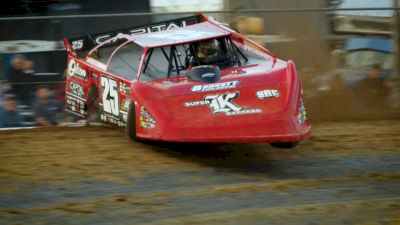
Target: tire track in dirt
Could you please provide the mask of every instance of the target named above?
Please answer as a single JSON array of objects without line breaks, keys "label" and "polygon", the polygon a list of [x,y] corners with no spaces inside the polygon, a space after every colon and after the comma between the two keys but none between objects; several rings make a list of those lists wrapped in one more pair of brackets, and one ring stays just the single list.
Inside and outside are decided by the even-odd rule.
[{"label": "tire track in dirt", "polygon": [[[150,224],[241,224],[258,224],[263,223],[268,224],[272,222],[274,224],[297,224],[301,225],[312,224],[323,224],[327,225],[332,224],[363,224],[391,224],[395,225],[400,223],[400,217],[398,213],[400,206],[399,202],[400,198],[392,199],[373,199],[368,201],[360,200],[353,201],[307,204],[291,206],[277,207],[254,208],[223,212],[209,213],[162,220]],[[375,217],[381,217],[385,219],[374,222]]]},{"label": "tire track in dirt", "polygon": [[269,223],[278,224],[399,224],[400,170],[400,121],[371,121],[363,122],[322,123],[314,126],[314,133],[310,140],[303,142],[295,149],[289,150],[275,149],[266,144],[222,144],[218,145],[198,144],[135,143],[130,141],[123,132],[102,127],[58,128],[0,132],[0,224],[51,224],[55,223],[70,224],[78,223],[90,224],[127,223],[192,224],[216,223],[243,224]]}]

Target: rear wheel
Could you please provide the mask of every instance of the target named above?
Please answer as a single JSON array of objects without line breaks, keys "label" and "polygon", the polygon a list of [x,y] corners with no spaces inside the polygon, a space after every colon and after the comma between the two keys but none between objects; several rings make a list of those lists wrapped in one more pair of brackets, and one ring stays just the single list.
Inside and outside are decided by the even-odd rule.
[{"label": "rear wheel", "polygon": [[131,140],[137,141],[136,130],[136,118],[135,105],[133,101],[131,101],[129,105],[128,115],[127,122],[127,131],[129,136]]},{"label": "rear wheel", "polygon": [[270,143],[270,145],[276,148],[292,148],[296,147],[299,143],[300,142],[273,142],[275,143]]}]

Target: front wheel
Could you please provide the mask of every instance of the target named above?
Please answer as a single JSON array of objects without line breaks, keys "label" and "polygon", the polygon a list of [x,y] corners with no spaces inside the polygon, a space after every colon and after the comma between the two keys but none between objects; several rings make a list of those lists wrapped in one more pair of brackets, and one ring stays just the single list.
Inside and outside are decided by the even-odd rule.
[{"label": "front wheel", "polygon": [[276,148],[292,148],[296,147],[299,143],[300,142],[273,142],[275,143],[270,143],[270,145]]},{"label": "front wheel", "polygon": [[137,141],[136,130],[136,119],[135,104],[132,100],[129,105],[128,113],[127,124],[127,131],[129,136],[131,140]]}]

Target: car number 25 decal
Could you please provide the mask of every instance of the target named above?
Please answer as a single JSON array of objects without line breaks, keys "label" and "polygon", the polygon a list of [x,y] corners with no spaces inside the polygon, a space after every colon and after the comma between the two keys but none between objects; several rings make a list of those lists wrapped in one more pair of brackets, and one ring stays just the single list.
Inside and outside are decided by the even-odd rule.
[{"label": "car number 25 decal", "polygon": [[115,80],[107,78],[102,76],[101,79],[101,85],[103,89],[102,102],[103,100],[103,108],[104,112],[117,116],[119,115],[119,104],[118,87],[117,83]]}]

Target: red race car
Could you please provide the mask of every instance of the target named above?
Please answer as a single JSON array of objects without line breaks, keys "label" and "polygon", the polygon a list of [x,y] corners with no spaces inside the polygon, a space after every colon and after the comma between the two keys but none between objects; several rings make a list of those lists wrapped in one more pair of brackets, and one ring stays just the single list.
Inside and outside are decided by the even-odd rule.
[{"label": "red race car", "polygon": [[126,130],[133,140],[144,139],[180,142],[219,142],[223,143],[242,142],[265,142],[277,147],[293,147],[300,141],[309,137],[311,130],[303,101],[301,84],[293,62],[278,60],[275,55],[249,39],[202,14],[144,26],[91,35],[81,38],[65,39],[64,43],[68,54],[68,73],[66,89],[66,111],[82,117],[87,117],[90,111],[95,111],[104,123]]}]

